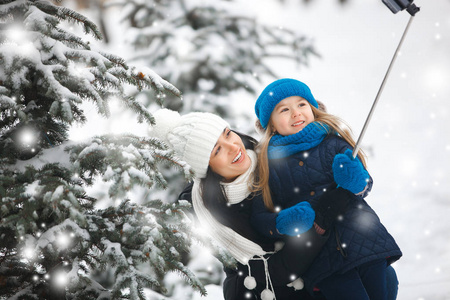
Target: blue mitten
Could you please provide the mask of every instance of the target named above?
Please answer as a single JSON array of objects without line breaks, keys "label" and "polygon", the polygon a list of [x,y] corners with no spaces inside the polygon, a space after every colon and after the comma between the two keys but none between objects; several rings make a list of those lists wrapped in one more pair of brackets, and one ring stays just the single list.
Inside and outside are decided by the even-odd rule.
[{"label": "blue mitten", "polygon": [[344,154],[337,154],[334,159],[332,167],[334,175],[335,182],[341,187],[350,191],[355,194],[363,191],[368,182],[369,176],[368,172],[364,168],[364,167],[358,158],[353,159],[352,154],[352,150],[347,149]]},{"label": "blue mitten", "polygon": [[276,227],[278,231],[282,234],[293,236],[296,236],[309,230],[313,225],[315,217],[315,213],[311,206],[308,202],[304,201],[297,204],[289,208],[283,210],[279,212],[276,221]]}]

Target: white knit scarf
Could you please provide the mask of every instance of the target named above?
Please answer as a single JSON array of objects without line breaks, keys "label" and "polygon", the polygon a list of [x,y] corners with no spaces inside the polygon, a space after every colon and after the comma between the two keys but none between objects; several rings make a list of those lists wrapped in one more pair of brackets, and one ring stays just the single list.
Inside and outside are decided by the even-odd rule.
[{"label": "white knit scarf", "polygon": [[[265,255],[266,253],[259,245],[249,240],[217,221],[206,208],[203,203],[200,187],[200,180],[195,178],[192,193],[192,201],[195,212],[203,228],[223,247],[230,252],[230,253],[236,260],[245,265],[252,257]],[[249,188],[249,181],[256,167],[257,158],[255,151],[247,150],[247,154],[251,161],[251,165],[249,169],[232,182],[222,184],[230,204],[236,204],[246,199],[251,192]]]}]

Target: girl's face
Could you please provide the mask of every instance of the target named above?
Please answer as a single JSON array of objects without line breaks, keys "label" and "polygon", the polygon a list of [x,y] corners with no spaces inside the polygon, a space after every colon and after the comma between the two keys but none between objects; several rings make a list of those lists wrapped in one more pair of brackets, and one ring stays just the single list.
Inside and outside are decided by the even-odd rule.
[{"label": "girl's face", "polygon": [[228,128],[226,128],[219,138],[211,153],[209,164],[212,170],[223,177],[226,182],[230,182],[248,170],[251,165],[251,161],[247,154],[245,147],[240,137]]},{"label": "girl's face", "polygon": [[278,134],[285,136],[290,135],[297,133],[302,130],[309,124],[314,121],[314,115],[310,105],[308,101],[303,98],[299,96],[292,96],[284,99],[276,105],[271,115],[271,121],[274,128]]}]

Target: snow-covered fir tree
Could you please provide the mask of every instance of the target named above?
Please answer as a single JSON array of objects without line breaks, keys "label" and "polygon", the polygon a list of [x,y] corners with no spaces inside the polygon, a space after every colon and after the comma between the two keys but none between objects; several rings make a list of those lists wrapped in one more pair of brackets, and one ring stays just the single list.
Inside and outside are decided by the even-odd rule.
[{"label": "snow-covered fir tree", "polygon": [[264,24],[257,20],[254,15],[241,9],[238,1],[163,0],[159,1],[115,0],[110,2],[123,6],[123,23],[129,26],[126,36],[128,41],[138,50],[131,58],[150,65],[160,74],[179,88],[183,94],[183,101],[173,97],[166,99],[166,106],[181,112],[198,111],[216,112],[233,123],[234,112],[230,98],[231,93],[243,90],[255,96],[260,89],[259,80],[267,76],[274,78],[279,76],[270,66],[269,59],[282,57],[300,65],[307,64],[309,57],[316,53],[312,43],[306,36],[289,29]]},{"label": "snow-covered fir tree", "polygon": [[[122,58],[95,50],[80,37],[62,29],[61,20],[82,25],[86,33],[101,38],[96,26],[79,13],[45,0],[0,0],[0,7],[0,171],[0,299],[144,299],[146,287],[163,294],[165,289],[162,279],[166,273],[172,271],[182,275],[192,288],[204,294],[205,290],[199,280],[181,261],[182,255],[187,252],[196,233],[192,232],[186,212],[191,205],[183,201],[168,203],[148,197],[137,202],[129,198],[128,192],[136,186],[150,188],[156,185],[164,187],[168,184],[159,171],[157,164],[163,162],[177,167],[188,179],[191,175],[190,167],[172,156],[172,151],[158,140],[129,134],[100,136],[88,138],[82,143],[67,141],[67,132],[72,124],[86,122],[86,117],[81,105],[87,101],[94,102],[100,116],[109,116],[108,101],[113,98],[118,99],[137,114],[136,121],[152,123],[154,118],[138,101],[124,92],[126,84],[139,90],[152,89],[158,103],[168,94],[180,97],[179,90],[148,68],[130,68]],[[97,180],[108,181],[110,205],[100,209],[96,204],[97,200],[86,191]],[[105,280],[100,272],[111,274],[112,280]]]},{"label": "snow-covered fir tree", "polygon": [[100,114],[107,117],[109,114],[108,101],[113,97],[120,99],[129,107],[137,112],[141,121],[151,122],[151,116],[143,106],[132,98],[124,95],[122,84],[128,83],[141,89],[150,87],[157,91],[157,96],[161,97],[163,91],[172,92],[175,96],[179,96],[178,90],[171,85],[163,81],[158,82],[154,80],[156,74],[150,70],[129,68],[122,58],[96,51],[91,51],[90,46],[79,37],[58,27],[60,20],[67,20],[81,23],[87,33],[91,33],[97,38],[102,38],[95,25],[81,15],[69,9],[52,5],[44,1],[6,1],[2,3],[1,17],[3,21],[1,40],[2,47],[0,55],[2,68],[0,73],[2,114],[1,125],[2,130],[1,149],[6,152],[1,156],[13,155],[18,158],[29,158],[38,153],[39,149],[57,145],[66,139],[68,126],[74,122],[85,122],[85,116],[80,107],[83,101],[91,101],[95,103]]}]

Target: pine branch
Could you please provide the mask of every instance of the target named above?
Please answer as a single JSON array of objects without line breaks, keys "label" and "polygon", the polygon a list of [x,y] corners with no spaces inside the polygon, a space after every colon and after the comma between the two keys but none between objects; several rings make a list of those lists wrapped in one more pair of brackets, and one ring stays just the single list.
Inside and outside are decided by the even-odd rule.
[{"label": "pine branch", "polygon": [[[60,21],[74,21],[85,26],[86,30],[100,38],[97,27],[83,16],[67,8],[55,6],[50,1],[33,1],[29,0],[10,3],[8,8],[1,11],[8,22],[23,23],[23,28],[18,28],[25,37],[23,40],[16,40],[2,32],[0,39],[7,42],[0,44],[0,66],[6,71],[0,75],[0,104],[2,108],[0,123],[4,137],[0,142],[0,148],[8,149],[7,159],[28,159],[38,153],[43,148],[54,147],[67,139],[68,126],[76,122],[83,123],[86,118],[80,106],[86,100],[91,101],[96,105],[99,114],[106,117],[111,116],[108,103],[111,97],[118,98],[137,115],[137,121],[152,124],[153,118],[142,103],[137,102],[134,97],[125,93],[125,86],[130,85],[140,90],[150,89],[156,92],[156,100],[161,106],[167,94],[181,97],[179,90],[148,68],[130,68],[122,57],[91,50],[89,44],[79,37],[60,28]],[[23,147],[18,140],[21,128],[31,126],[38,132],[39,140],[31,147]],[[34,104],[35,109],[27,109],[30,103]],[[24,49],[30,52],[24,54]]]},{"label": "pine branch", "polygon": [[153,138],[143,138],[128,134],[118,135],[106,135],[93,138],[91,141],[66,148],[70,155],[77,172],[88,184],[92,183],[93,178],[98,175],[103,176],[104,180],[111,180],[113,184],[110,189],[110,196],[114,198],[122,198],[125,192],[131,189],[132,182],[147,188],[152,187],[154,183],[163,188],[167,187],[167,182],[159,171],[157,171],[156,163],[163,161],[167,162],[184,170],[186,176],[193,173],[185,163],[181,163],[174,158],[172,151],[168,150],[166,146],[158,140]]},{"label": "pine branch", "polygon": [[[0,223],[0,236],[10,230],[18,231],[12,235],[13,242],[8,241],[4,251],[1,244],[3,262],[10,263],[18,258],[24,261],[12,268],[16,275],[20,273],[16,291],[25,289],[35,275],[52,274],[51,279],[63,269],[71,270],[69,278],[78,284],[71,285],[68,291],[73,295],[103,295],[104,299],[111,296],[139,298],[143,296],[142,292],[144,287],[151,287],[164,290],[158,278],[139,271],[134,267],[142,263],[148,264],[154,269],[156,274],[165,273],[169,270],[178,270],[188,277],[194,288],[204,291],[204,287],[183,264],[176,262],[180,260],[180,253],[188,251],[191,237],[184,210],[191,207],[185,202],[166,204],[158,200],[148,201],[141,205],[134,204],[127,200],[116,207],[110,207],[104,210],[96,210],[80,185],[82,180],[73,177],[72,172],[55,164],[50,164],[38,169],[29,166],[24,173],[2,169],[0,173],[2,208],[2,217]],[[92,269],[104,270],[111,267],[116,267],[116,280],[111,295],[93,280],[86,277]],[[73,233],[69,249],[61,245],[58,236]],[[29,200],[18,204],[13,195],[18,195]],[[20,257],[24,253],[32,254],[34,258],[28,261]],[[35,295],[38,286],[31,285],[30,295]],[[130,294],[123,294],[123,286],[131,288]],[[0,276],[13,276],[13,273],[4,273],[0,272]],[[144,141],[132,138],[133,143],[139,144]],[[78,203],[73,203],[71,199],[77,199]],[[85,275],[76,271],[82,269]],[[40,227],[41,222],[46,227]],[[21,241],[20,236],[26,237]],[[143,142],[148,145],[148,141]]]},{"label": "pine branch", "polygon": [[62,20],[71,20],[84,26],[85,34],[92,34],[96,39],[101,40],[103,36],[95,24],[82,15],[70,9],[63,7],[56,6],[48,2],[40,1],[36,1],[31,3],[44,12],[50,15],[54,15]]},{"label": "pine branch", "polygon": [[175,261],[173,262],[167,262],[172,265],[172,269],[178,274],[182,277],[183,277],[186,282],[192,287],[196,290],[199,291],[202,296],[207,296],[207,292],[205,288],[201,282],[197,279],[191,271],[183,266],[180,262]]}]

